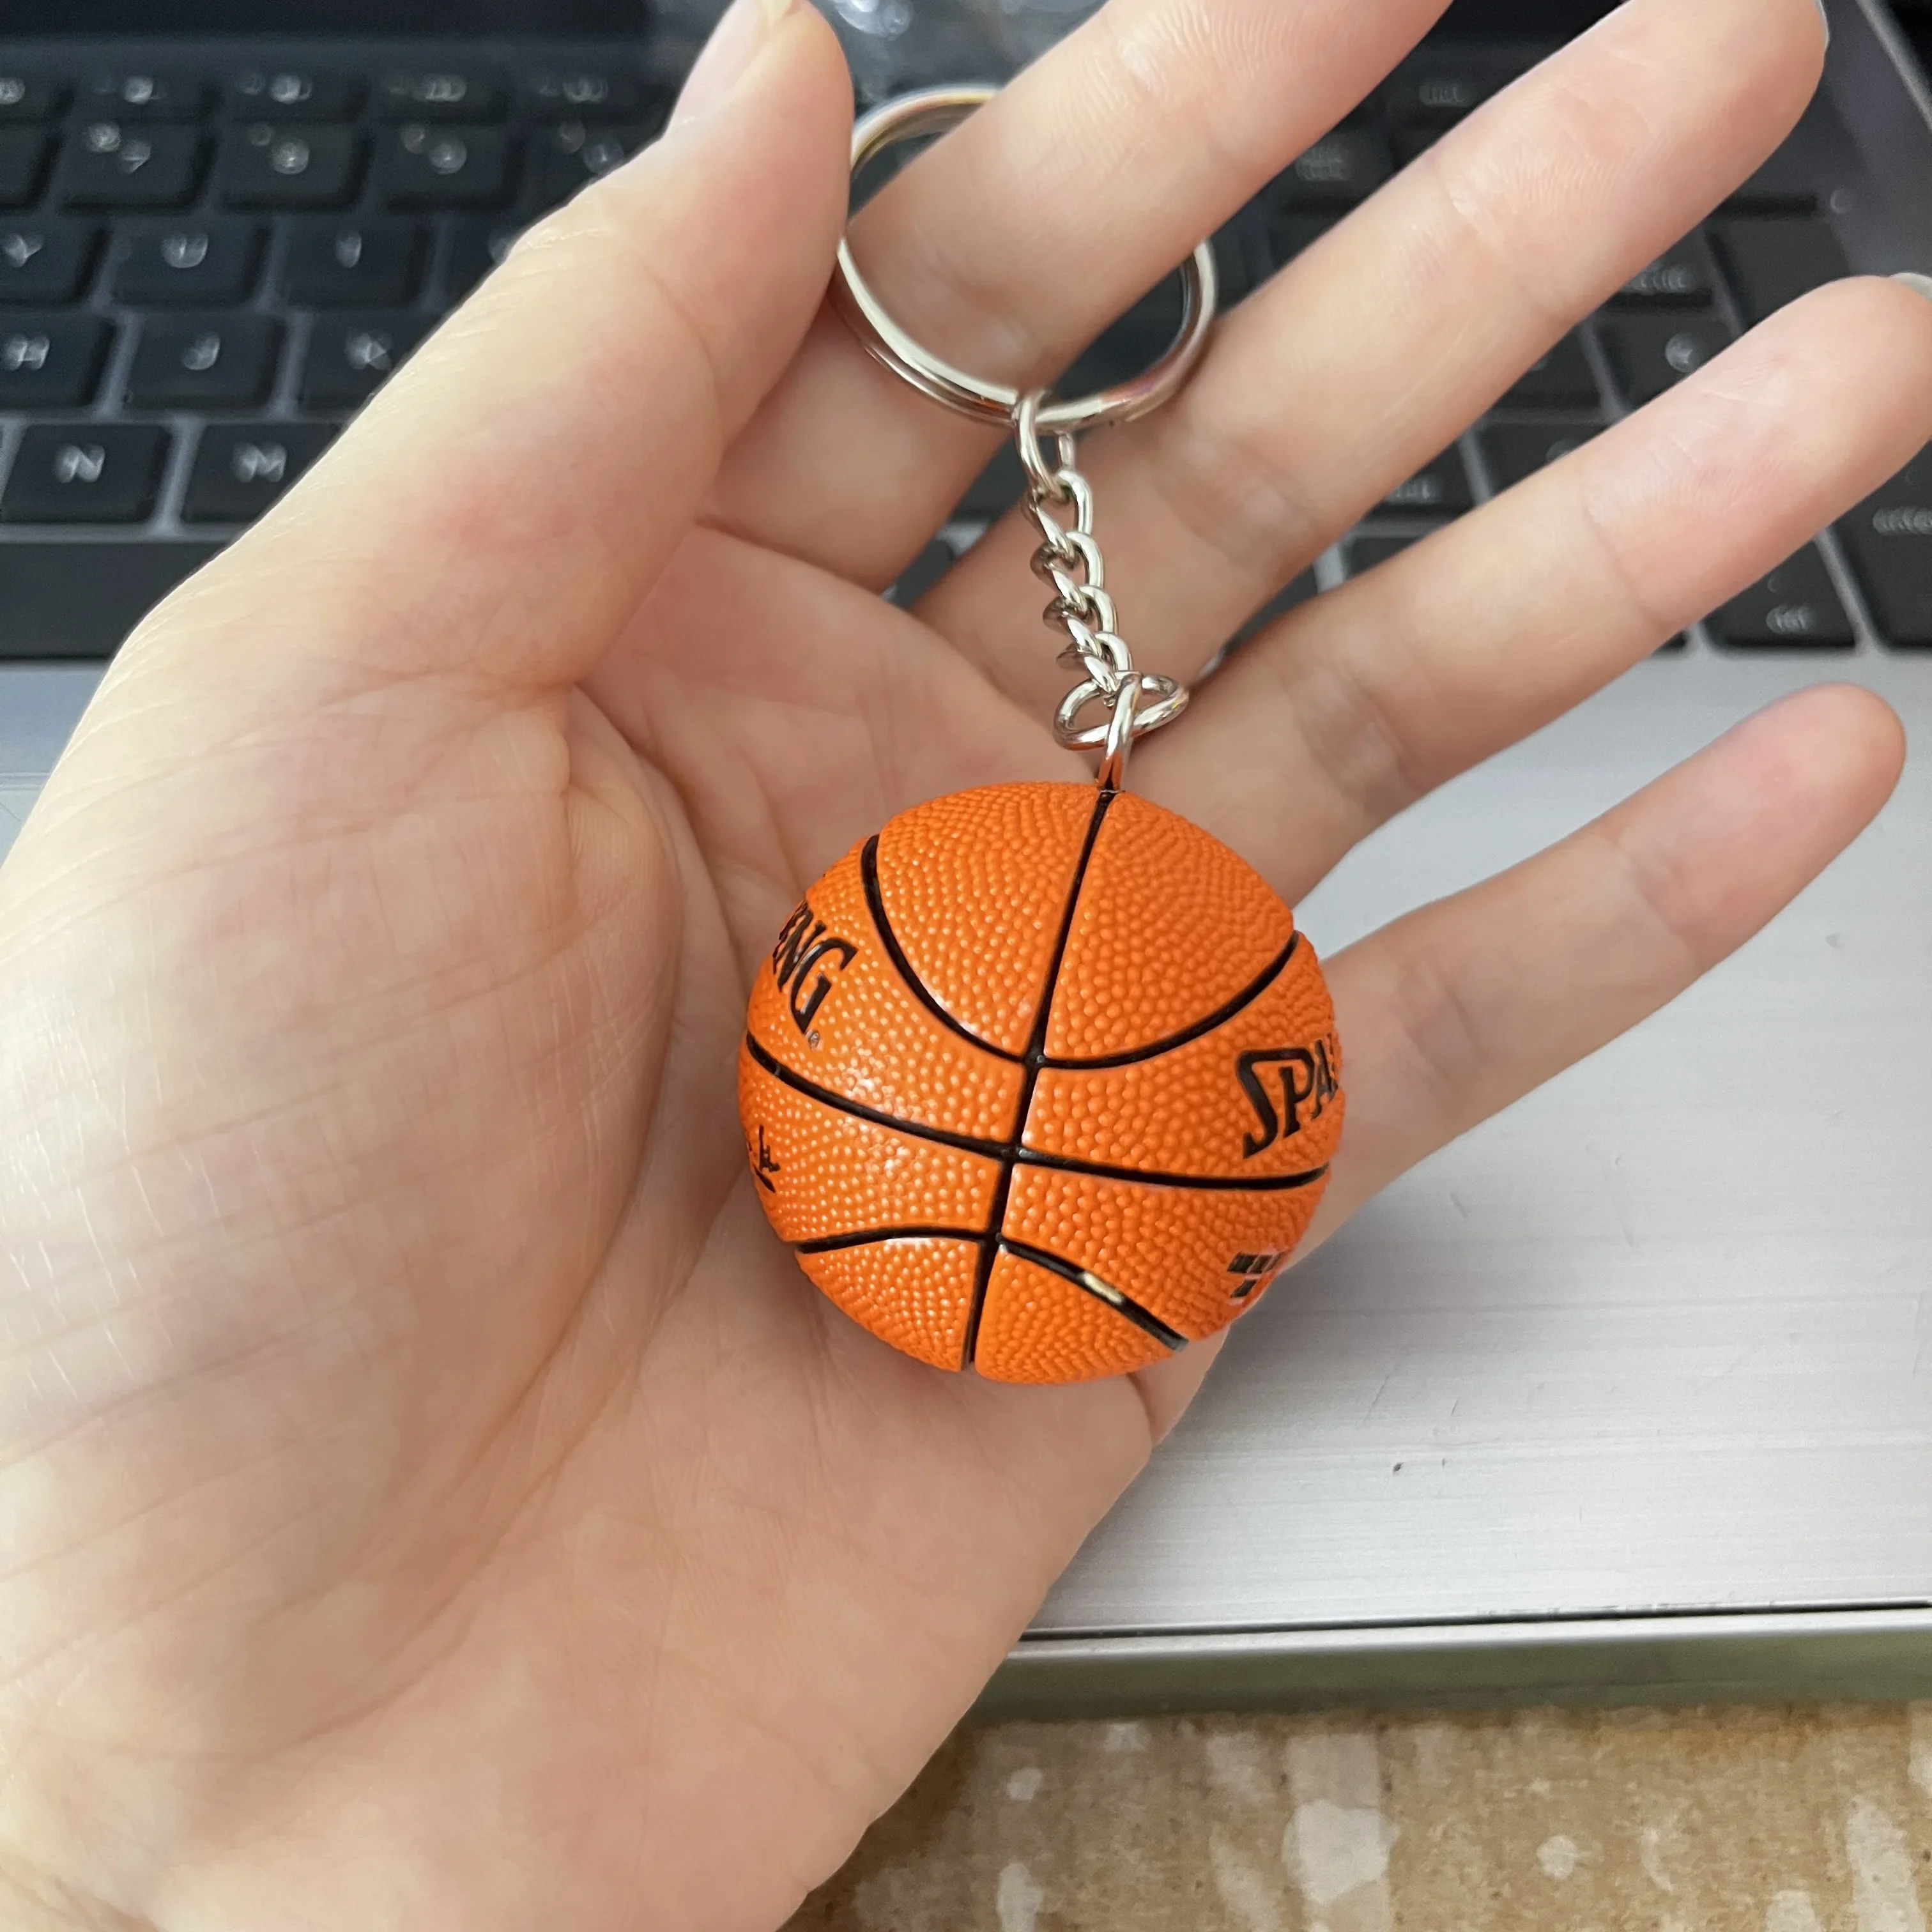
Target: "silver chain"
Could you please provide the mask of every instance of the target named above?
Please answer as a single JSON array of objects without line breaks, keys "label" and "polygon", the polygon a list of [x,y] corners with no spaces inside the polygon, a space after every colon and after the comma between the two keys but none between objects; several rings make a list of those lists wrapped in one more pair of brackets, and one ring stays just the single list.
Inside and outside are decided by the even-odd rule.
[{"label": "silver chain", "polygon": [[[1042,539],[1031,567],[1054,592],[1043,614],[1046,624],[1064,632],[1068,641],[1058,662],[1085,675],[1055,710],[1053,729],[1059,743],[1070,748],[1102,753],[1097,782],[1103,790],[1119,790],[1124,782],[1128,754],[1134,741],[1178,718],[1189,702],[1189,691],[1172,678],[1136,672],[1130,648],[1119,634],[1114,604],[1106,586],[1105,564],[1094,532],[1091,487],[1075,466],[1077,450],[1071,434],[1054,436],[1054,460],[1049,465],[1041,444],[1038,417],[1047,392],[1036,389],[1022,396],[1012,416],[1016,444],[1030,484],[1025,507]],[[1107,709],[1104,722],[1082,726],[1080,716],[1097,701]],[[1053,512],[1070,507],[1074,513],[1070,529]]]}]

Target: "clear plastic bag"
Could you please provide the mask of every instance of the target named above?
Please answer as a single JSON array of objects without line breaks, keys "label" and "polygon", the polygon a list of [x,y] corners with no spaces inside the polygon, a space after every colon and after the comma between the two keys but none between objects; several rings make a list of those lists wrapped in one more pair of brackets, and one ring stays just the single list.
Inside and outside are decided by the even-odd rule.
[{"label": "clear plastic bag", "polygon": [[[1004,80],[1096,10],[1102,0],[814,0],[835,26],[846,50],[861,105],[868,105],[912,88],[963,80]],[[710,31],[722,10],[722,0],[657,0],[653,14],[662,26],[696,43]]]},{"label": "clear plastic bag", "polygon": [[818,0],[841,34],[862,100],[876,100],[910,88],[961,80],[1005,80],[1096,9],[1101,0]]}]

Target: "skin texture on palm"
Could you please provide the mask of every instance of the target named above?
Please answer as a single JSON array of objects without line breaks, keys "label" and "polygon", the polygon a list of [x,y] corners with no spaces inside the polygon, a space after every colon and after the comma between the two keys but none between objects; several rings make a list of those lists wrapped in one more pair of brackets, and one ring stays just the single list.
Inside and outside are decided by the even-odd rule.
[{"label": "skin texture on palm", "polygon": [[[723,28],[667,139],[530,237],[268,520],[159,611],[121,656],[0,878],[0,1495],[10,1559],[0,1580],[0,1872],[10,1923],[166,1928],[771,1927],[832,1867],[935,1745],[1208,1368],[1204,1348],[1135,1381],[1041,1391],[940,1376],[893,1354],[824,1304],[766,1231],[742,1168],[732,1074],[750,969],[805,883],[897,810],[964,785],[1081,774],[1046,730],[1037,588],[998,532],[914,616],[874,596],[946,510],[987,444],[874,368],[820,307],[844,210],[849,95],[831,36],[804,6],[745,0]],[[1102,528],[1137,652],[1186,669],[1255,586],[1283,576],[1777,143],[1816,76],[1819,32],[1807,0],[1638,0],[1546,74],[1492,106],[1295,268],[1229,319],[1187,402],[1094,448]],[[1856,284],[1803,303],[1588,451],[1265,635],[1136,766],[1137,783],[1238,848],[1291,898],[1408,799],[1576,701],[1897,468],[1932,428],[1932,309],[1904,290]],[[1566,844],[1330,962],[1349,1064],[1350,1122],[1318,1236],[1414,1160],[1651,1010],[1756,928],[1870,817],[1897,772],[1896,724],[1861,694],[1826,691],[1777,707]],[[1042,374],[1333,120],[1428,24],[1424,0],[1124,0],[894,184],[861,237],[875,279],[940,348],[1006,377]],[[1432,360],[1415,379],[1388,295],[1465,232],[1539,221],[1551,279],[1530,308],[1493,276],[1429,285]],[[1177,526],[1160,477],[1215,476],[1250,532],[1231,551]]]}]

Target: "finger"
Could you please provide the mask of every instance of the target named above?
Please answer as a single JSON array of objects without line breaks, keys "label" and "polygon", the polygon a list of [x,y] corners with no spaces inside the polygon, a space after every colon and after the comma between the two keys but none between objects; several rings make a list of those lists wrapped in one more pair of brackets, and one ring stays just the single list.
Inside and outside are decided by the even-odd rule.
[{"label": "finger", "polygon": [[1807,691],[1765,710],[1564,843],[1477,887],[1411,915],[1339,955],[1328,967],[1346,1058],[1347,1122],[1328,1190],[1310,1234],[1318,1241],[1382,1187],[1434,1150],[1616,1036],[1672,998],[1756,932],[1826,866],[1875,815],[1898,780],[1905,748],[1899,721],[1870,693],[1839,686]]},{"label": "finger", "polygon": [[[855,226],[854,251],[883,302],[924,345],[976,376],[1022,384],[1051,380],[1090,339],[1360,100],[1442,9],[1444,0],[1115,0],[910,166],[867,207]],[[870,584],[890,583],[938,526],[998,443],[999,436],[920,396],[869,358],[844,323],[828,311],[726,465],[712,512],[726,526]]]},{"label": "finger", "polygon": [[1140,752],[1136,781],[1152,795],[1260,854],[1271,880],[1292,902],[1367,832],[1455,774],[1540,728],[1766,572],[1909,460],[1932,434],[1932,305],[1898,284],[1854,280],[1818,292],[1774,317],[1675,391],[1545,471],[1378,568],[1306,606],[1239,653],[1202,692],[1196,714]]},{"label": "finger", "polygon": [[[239,659],[251,678],[310,676],[316,662],[384,677],[448,674],[489,692],[558,690],[588,671],[686,532],[729,442],[791,356],[821,296],[844,213],[849,89],[836,39],[804,0],[739,0],[700,62],[678,118],[662,140],[539,226],[410,363],[272,517],[222,557],[154,622],[147,648],[167,643],[203,682],[229,678]],[[263,612],[287,613],[265,641]]]},{"label": "finger", "polygon": [[[1686,232],[1775,148],[1797,118],[1816,82],[1822,39],[1810,0],[1636,0],[1534,70],[1456,130],[1231,316],[1186,391],[1155,417],[1093,442],[1089,464],[1112,590],[1143,668],[1190,676],[1247,617],[1385,495],[1436,455],[1573,326]],[[920,609],[1021,701],[1036,707],[1058,697],[1050,658],[1039,650],[1039,597],[1025,562],[1037,536],[1017,512],[988,535]]]},{"label": "finger", "polygon": [[1152,1441],[1158,1444],[1170,1432],[1199,1390],[1227,1338],[1226,1330],[1192,1343],[1177,1354],[1130,1376],[1143,1404]]}]

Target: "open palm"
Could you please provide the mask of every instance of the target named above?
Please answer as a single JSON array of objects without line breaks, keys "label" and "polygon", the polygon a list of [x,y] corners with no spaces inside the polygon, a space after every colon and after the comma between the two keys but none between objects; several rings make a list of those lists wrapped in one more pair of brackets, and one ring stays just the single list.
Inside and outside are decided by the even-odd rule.
[{"label": "open palm", "polygon": [[[743,1167],[733,1072],[750,970],[806,882],[895,811],[971,784],[1080,774],[1042,724],[1061,688],[1018,526],[996,530],[912,616],[878,598],[988,452],[988,437],[900,389],[819,308],[844,208],[848,96],[831,36],[806,8],[744,0],[662,143],[532,235],[267,522],[163,608],[122,655],[0,878],[0,1889],[12,1924],[216,1928],[769,1928],[832,1867],[935,1744],[1200,1378],[1208,1348],[1132,1381],[1018,1390],[916,1366],[833,1312],[767,1232]],[[1820,36],[1806,0],[1640,0],[1480,114],[1230,318],[1183,400],[1088,452],[1114,585],[1142,664],[1181,674],[1770,150],[1815,80]],[[1904,289],[1848,284],[1789,310],[1638,419],[1254,642],[1136,762],[1136,784],[1241,850],[1290,900],[1418,794],[1544,722],[1762,572],[1906,458],[1932,428],[1932,310]],[[1756,928],[1866,821],[1897,774],[1897,725],[1874,700],[1840,689],[1779,706],[1559,848],[1332,962],[1351,1111],[1318,1237],[1409,1163],[1647,1012]],[[1436,0],[1122,0],[904,175],[866,214],[861,251],[910,324],[968,367],[1039,380],[1367,90],[1437,10]]]}]

